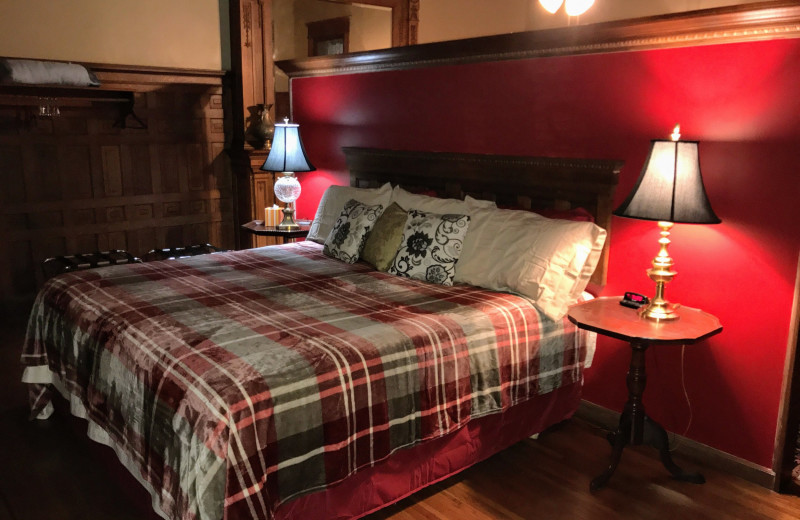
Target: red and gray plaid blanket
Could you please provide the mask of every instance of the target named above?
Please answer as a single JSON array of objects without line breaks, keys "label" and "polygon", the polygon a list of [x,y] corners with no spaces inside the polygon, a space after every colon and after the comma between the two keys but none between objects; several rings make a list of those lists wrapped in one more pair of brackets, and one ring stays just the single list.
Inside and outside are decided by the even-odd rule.
[{"label": "red and gray plaid blanket", "polygon": [[103,435],[138,478],[149,484],[167,517],[177,519],[269,519],[278,505],[298,495],[323,489],[401,449],[455,431],[472,418],[499,412],[528,398],[580,380],[586,353],[580,334],[566,321],[553,322],[541,316],[526,298],[464,286],[444,287],[377,272],[362,263],[351,265],[323,256],[318,244],[307,242],[177,260],[115,266],[63,275],[48,281],[35,302],[22,357],[36,415],[50,402],[50,388],[58,388]]}]

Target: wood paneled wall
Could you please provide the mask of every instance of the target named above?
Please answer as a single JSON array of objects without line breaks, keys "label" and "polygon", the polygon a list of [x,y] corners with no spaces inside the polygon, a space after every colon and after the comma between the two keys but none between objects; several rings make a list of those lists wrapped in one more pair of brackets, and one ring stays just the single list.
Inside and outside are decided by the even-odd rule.
[{"label": "wood paneled wall", "polygon": [[41,263],[46,257],[110,249],[124,249],[138,256],[152,249],[210,242],[219,248],[234,248],[233,190],[230,166],[226,148],[221,73],[211,71],[188,74],[184,71],[108,67],[95,71],[103,83],[102,89],[131,92],[135,113],[148,127],[136,128],[136,121],[128,115],[124,128],[120,124],[126,103],[74,99],[66,95],[55,102],[61,107],[61,116],[49,118],[36,116],[37,87],[32,87],[30,96],[6,96],[0,86],[0,224],[0,290],[4,300],[30,297],[42,282]]}]

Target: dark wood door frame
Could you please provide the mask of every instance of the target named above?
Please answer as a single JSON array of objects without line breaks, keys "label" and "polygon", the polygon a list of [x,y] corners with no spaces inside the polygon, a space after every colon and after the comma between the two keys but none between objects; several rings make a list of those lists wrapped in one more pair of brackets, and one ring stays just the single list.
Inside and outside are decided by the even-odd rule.
[{"label": "dark wood door frame", "polygon": [[266,149],[256,149],[245,139],[247,125],[251,123],[259,105],[272,107],[271,112],[274,121],[274,81],[272,15],[272,0],[229,0],[231,63],[231,70],[228,76],[229,106],[226,110],[226,117],[229,113],[230,153],[235,195],[234,218],[233,222],[237,249],[262,245],[254,242],[254,236],[241,230],[240,225],[261,215],[264,207],[272,205],[271,188],[264,187],[261,191],[265,197],[257,197],[258,169],[266,158]]},{"label": "dark wood door frame", "polygon": [[392,12],[392,47],[397,47],[417,44],[417,30],[419,19],[419,0],[327,0],[331,2],[345,4],[365,4],[391,8]]},{"label": "dark wood door frame", "polygon": [[774,489],[778,491],[791,493],[800,495],[800,487],[794,481],[791,474],[795,464],[795,454],[800,426],[800,363],[797,358],[798,348],[800,344],[800,257],[799,255],[797,270],[794,299],[784,372],[783,387],[773,459],[773,469],[776,475]]}]

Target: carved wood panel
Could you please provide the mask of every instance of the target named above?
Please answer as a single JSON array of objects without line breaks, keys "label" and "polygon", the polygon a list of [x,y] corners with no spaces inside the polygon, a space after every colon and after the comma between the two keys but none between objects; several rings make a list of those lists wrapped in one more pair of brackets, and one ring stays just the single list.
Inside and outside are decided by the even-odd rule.
[{"label": "carved wood panel", "polygon": [[195,83],[183,76],[176,78],[161,70],[155,79],[152,74],[117,70],[105,76],[98,72],[104,88],[121,86],[134,91],[135,114],[147,124],[147,128],[121,128],[119,104],[101,103],[62,107],[60,117],[48,118],[34,117],[31,107],[2,104],[3,88],[0,92],[0,236],[3,246],[0,258],[0,288],[3,299],[29,298],[42,282],[41,263],[46,257],[121,248],[140,256],[153,249],[209,242],[222,249],[234,248],[233,206],[230,163],[225,150],[221,75],[211,78],[208,73]]}]

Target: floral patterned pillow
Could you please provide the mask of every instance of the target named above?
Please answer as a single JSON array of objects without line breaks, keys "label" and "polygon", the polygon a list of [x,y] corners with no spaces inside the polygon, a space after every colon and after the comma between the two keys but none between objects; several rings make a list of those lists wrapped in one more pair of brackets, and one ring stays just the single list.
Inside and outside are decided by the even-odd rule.
[{"label": "floral patterned pillow", "polygon": [[461,253],[463,240],[466,234],[470,220],[469,215],[447,214],[442,215],[413,210],[409,210],[400,246],[388,271],[392,274],[449,286],[453,284],[456,263]]},{"label": "floral patterned pillow", "polygon": [[379,204],[370,206],[351,198],[345,205],[324,243],[323,252],[326,255],[348,263],[354,263],[358,260],[367,238],[369,232],[383,211],[383,205]]}]

